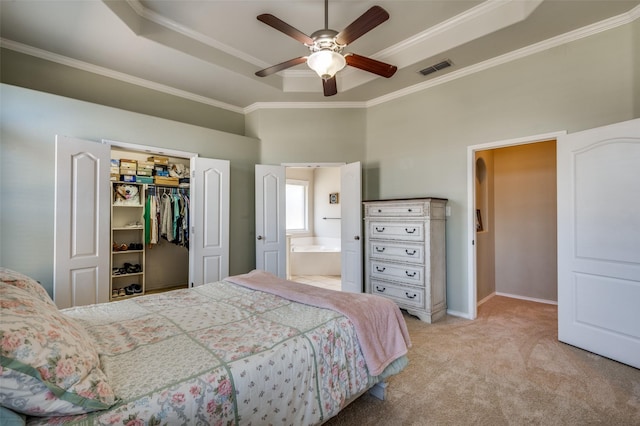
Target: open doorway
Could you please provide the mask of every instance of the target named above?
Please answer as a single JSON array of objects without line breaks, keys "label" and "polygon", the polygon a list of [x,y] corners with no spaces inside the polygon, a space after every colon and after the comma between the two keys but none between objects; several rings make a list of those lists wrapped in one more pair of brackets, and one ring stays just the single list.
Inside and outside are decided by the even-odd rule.
[{"label": "open doorway", "polygon": [[304,166],[286,166],[286,217],[287,239],[287,278],[296,281],[333,290],[341,290],[341,212],[340,203],[341,181],[341,170],[339,166],[302,165]]},{"label": "open doorway", "polygon": [[555,145],[557,137],[563,132],[469,147],[469,222],[470,226],[469,279],[469,316],[473,319],[477,314],[477,306],[495,295],[500,295],[549,303],[557,303],[557,282],[556,227],[557,223]]}]

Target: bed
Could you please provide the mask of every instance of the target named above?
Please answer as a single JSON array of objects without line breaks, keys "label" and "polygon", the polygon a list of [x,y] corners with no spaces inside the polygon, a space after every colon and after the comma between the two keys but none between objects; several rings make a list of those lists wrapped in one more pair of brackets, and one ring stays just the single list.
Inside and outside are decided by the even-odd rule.
[{"label": "bed", "polygon": [[411,343],[402,315],[394,303],[378,296],[336,292],[289,281],[258,270],[194,288],[132,298],[122,301],[58,310],[42,286],[27,276],[2,268],[0,285],[2,316],[0,321],[1,379],[0,400],[3,418],[20,417],[30,425],[155,425],[202,424],[208,425],[319,424],[334,416],[351,401],[405,367],[407,349]]}]

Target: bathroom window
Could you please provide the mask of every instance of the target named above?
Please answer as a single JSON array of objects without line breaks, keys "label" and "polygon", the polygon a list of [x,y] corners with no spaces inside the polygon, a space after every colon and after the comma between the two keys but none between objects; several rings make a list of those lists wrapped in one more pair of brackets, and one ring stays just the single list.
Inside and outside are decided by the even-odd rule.
[{"label": "bathroom window", "polygon": [[308,231],[308,217],[309,213],[308,202],[308,181],[287,179],[286,184],[286,224],[287,232],[304,232]]}]

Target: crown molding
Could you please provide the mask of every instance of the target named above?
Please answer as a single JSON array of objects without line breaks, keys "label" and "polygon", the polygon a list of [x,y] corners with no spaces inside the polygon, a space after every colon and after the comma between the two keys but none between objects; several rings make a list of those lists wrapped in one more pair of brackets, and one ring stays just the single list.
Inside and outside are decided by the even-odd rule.
[{"label": "crown molding", "polygon": [[637,7],[628,12],[599,22],[543,41],[496,57],[432,79],[374,99],[366,102],[367,107],[374,106],[418,92],[479,72],[553,48],[591,36],[632,22],[640,17],[640,6]]},{"label": "crown molding", "polygon": [[367,102],[258,102],[244,108],[243,112],[246,114],[262,109],[329,109],[352,108],[367,108]]},{"label": "crown molding", "polygon": [[640,18],[640,5],[628,12],[538,43],[444,75],[416,85],[364,102],[258,102],[243,108],[218,101],[214,99],[198,95],[101,67],[6,39],[0,37],[0,47],[5,48],[36,57],[150,89],[219,108],[242,114],[247,114],[260,109],[295,109],[348,108],[366,108],[378,105],[406,96],[423,91],[436,86],[522,58],[630,23]]},{"label": "crown molding", "polygon": [[153,11],[144,6],[139,0],[126,0],[126,3],[141,17],[185,36],[245,61],[262,68],[268,67],[270,64],[263,61],[205,35]]},{"label": "crown molding", "polygon": [[20,43],[11,40],[0,38],[0,47],[5,48],[39,58],[74,68],[111,78],[171,95],[238,113],[243,113],[243,108],[233,105],[225,103],[206,97],[140,78],[106,68],[98,66],[47,51]]}]

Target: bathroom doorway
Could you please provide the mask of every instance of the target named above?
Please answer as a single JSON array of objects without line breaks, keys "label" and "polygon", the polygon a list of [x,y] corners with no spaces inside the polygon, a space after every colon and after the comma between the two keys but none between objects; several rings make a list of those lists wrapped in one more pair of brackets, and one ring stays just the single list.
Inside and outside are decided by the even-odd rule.
[{"label": "bathroom doorway", "polygon": [[303,166],[286,166],[286,217],[287,239],[287,277],[295,281],[334,290],[341,290],[341,208],[340,204],[341,182],[340,166],[303,165]]}]

